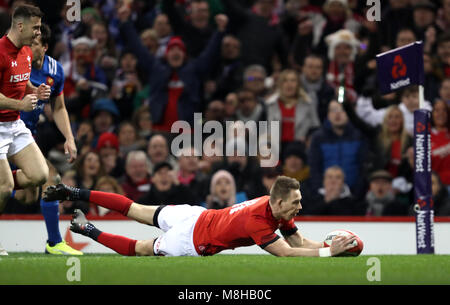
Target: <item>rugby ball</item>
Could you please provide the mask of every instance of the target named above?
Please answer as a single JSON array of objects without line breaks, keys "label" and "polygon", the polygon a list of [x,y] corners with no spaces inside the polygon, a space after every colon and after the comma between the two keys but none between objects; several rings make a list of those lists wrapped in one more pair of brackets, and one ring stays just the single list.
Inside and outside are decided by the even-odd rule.
[{"label": "rugby ball", "polygon": [[354,247],[349,249],[342,253],[336,256],[357,256],[362,252],[364,245],[361,239],[354,233],[350,231],[346,230],[336,230],[327,234],[324,241],[324,246],[326,247],[330,247],[332,243],[332,239],[336,236],[342,235],[345,236],[352,235],[356,236],[356,240],[353,243]]}]

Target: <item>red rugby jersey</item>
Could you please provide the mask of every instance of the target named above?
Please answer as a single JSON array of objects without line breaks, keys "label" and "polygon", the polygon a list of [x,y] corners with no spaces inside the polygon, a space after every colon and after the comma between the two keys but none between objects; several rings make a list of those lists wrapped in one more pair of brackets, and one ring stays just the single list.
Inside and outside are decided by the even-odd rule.
[{"label": "red rugby jersey", "polygon": [[[9,38],[5,35],[0,40],[0,92],[7,97],[19,100],[22,100],[25,94],[26,86],[30,77],[32,60],[32,52],[30,47],[26,46],[19,49],[13,44]],[[0,110],[0,121],[14,121],[20,118],[19,111],[7,110]]]},{"label": "red rugby jersey", "polygon": [[232,249],[243,246],[250,246],[256,244],[263,248],[281,238],[274,232],[278,229],[291,233],[297,230],[293,218],[291,221],[277,220],[273,217],[269,202],[269,196],[264,196],[223,209],[217,210],[207,210],[202,213],[198,219],[194,228],[193,237],[193,241],[197,252],[201,255],[212,255],[226,249]]}]

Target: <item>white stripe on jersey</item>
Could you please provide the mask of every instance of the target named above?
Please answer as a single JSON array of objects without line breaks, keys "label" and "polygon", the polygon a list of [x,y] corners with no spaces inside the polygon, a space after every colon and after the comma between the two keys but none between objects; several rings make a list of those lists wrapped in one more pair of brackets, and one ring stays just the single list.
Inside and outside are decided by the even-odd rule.
[{"label": "white stripe on jersey", "polygon": [[57,73],[57,64],[56,60],[48,56],[47,55],[48,61],[49,66],[48,64],[48,66],[49,74],[54,75],[58,74]]}]

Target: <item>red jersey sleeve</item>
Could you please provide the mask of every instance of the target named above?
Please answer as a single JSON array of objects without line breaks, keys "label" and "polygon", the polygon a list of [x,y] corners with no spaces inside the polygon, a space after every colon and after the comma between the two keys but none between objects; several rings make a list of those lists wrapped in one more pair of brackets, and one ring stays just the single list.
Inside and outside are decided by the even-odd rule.
[{"label": "red jersey sleeve", "polygon": [[280,231],[282,234],[282,235],[286,237],[291,235],[297,232],[298,230],[298,229],[295,224],[294,219],[289,220],[291,221],[282,221],[280,229]]},{"label": "red jersey sleeve", "polygon": [[264,248],[270,244],[274,242],[280,238],[276,233],[275,235],[273,228],[267,223],[261,220],[250,218],[247,222],[245,228],[248,234],[253,240],[256,244],[262,248]]}]

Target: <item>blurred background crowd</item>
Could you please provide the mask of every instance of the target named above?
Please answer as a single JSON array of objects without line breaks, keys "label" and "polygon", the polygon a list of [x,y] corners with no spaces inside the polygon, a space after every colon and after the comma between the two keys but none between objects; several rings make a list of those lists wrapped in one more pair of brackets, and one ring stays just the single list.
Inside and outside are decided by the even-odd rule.
[{"label": "blurred background crowd", "polygon": [[[34,3],[46,14],[43,20],[52,30],[52,37],[47,54],[61,62],[65,72],[64,95],[78,149],[78,158],[74,164],[69,164],[63,150],[64,138],[55,126],[49,104],[40,120],[36,140],[44,154],[60,172],[63,183],[74,186],[122,194],[142,204],[196,204],[211,208],[222,208],[268,193],[278,174],[292,177],[301,182],[303,215],[413,215],[413,111],[419,108],[418,88],[414,86],[383,96],[377,88],[375,55],[419,40],[423,40],[426,108],[432,111],[432,186],[435,215],[450,215],[450,0],[381,0],[381,21],[369,21],[366,15],[370,7],[361,0],[134,0],[129,10],[119,10],[123,1],[103,0],[81,0],[81,21],[69,21],[70,6],[64,1],[0,1],[0,26],[2,36],[9,26],[11,10],[19,3]],[[260,156],[249,156],[248,138],[244,137],[216,143],[222,150],[229,146],[236,152],[235,156],[221,157],[203,151],[201,156],[194,156],[194,147],[183,147],[184,156],[176,157],[170,146],[175,134],[170,133],[172,123],[180,119],[193,124],[194,112],[202,112],[202,122],[253,121],[278,121],[280,125],[280,141],[276,143],[265,137],[267,143],[280,148],[279,165],[269,168],[260,166]],[[90,215],[102,216],[113,212],[81,202],[61,202],[60,213],[69,214],[77,207]],[[5,213],[39,213],[39,205],[23,206],[11,199],[6,208]],[[338,88],[345,88],[344,100],[338,102]]]}]

